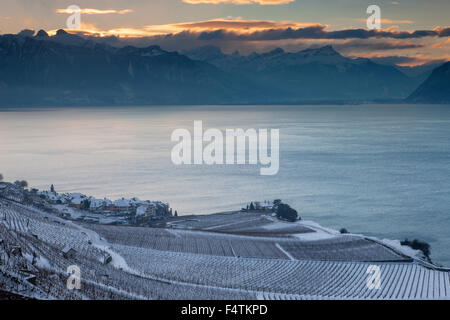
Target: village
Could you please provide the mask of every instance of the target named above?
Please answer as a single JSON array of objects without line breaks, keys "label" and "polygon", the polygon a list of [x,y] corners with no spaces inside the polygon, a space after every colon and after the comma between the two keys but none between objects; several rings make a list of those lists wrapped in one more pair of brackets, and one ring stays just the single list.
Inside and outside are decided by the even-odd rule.
[{"label": "village", "polygon": [[[448,299],[450,290],[449,269],[435,264],[422,252],[395,240],[384,240],[322,227],[313,221],[303,220],[294,209],[280,200],[253,202],[240,210],[203,215],[173,215],[168,203],[138,200],[137,198],[116,200],[98,199],[77,193],[58,193],[53,186],[47,192],[29,188],[26,181],[0,182],[0,291],[10,297],[45,299],[110,299],[114,300],[137,299],[300,299]],[[387,279],[378,291],[366,287],[367,273],[374,265],[379,267]],[[78,287],[67,280],[82,272],[83,284]],[[326,270],[336,270],[336,275],[329,275]],[[318,284],[304,287],[306,283]]]},{"label": "village", "polygon": [[[177,210],[173,210],[167,202],[159,201],[142,200],[136,197],[128,199],[124,198],[113,200],[106,198],[100,199],[77,192],[73,193],[66,192],[62,193],[57,192],[53,183],[48,190],[39,190],[35,188],[28,188],[28,183],[25,181],[17,181],[13,183],[0,182],[0,197],[11,200],[18,203],[30,204],[48,212],[56,214],[62,218],[72,220],[88,223],[96,223],[110,225],[146,226],[155,227],[166,227],[168,222],[172,223],[179,215]],[[278,205],[281,200],[272,201],[255,201],[240,210],[243,212],[257,212],[274,214],[274,205]]]},{"label": "village", "polygon": [[178,211],[173,212],[168,202],[159,201],[141,200],[136,197],[129,199],[123,198],[115,200],[111,200],[106,198],[100,199],[80,193],[58,193],[52,184],[49,190],[25,189],[22,182],[18,181],[14,183],[0,182],[0,195],[7,199],[21,203],[30,203],[43,209],[52,211],[61,217],[67,219],[90,223],[110,224],[119,225],[137,225],[142,226],[160,224],[169,217],[178,216]]},{"label": "village", "polygon": [[179,215],[176,210],[173,214],[168,202],[159,201],[141,200],[135,197],[130,199],[123,198],[115,200],[111,200],[107,198],[99,199],[79,193],[60,193],[56,192],[55,187],[51,185],[50,190],[38,191],[36,192],[39,197],[54,206],[60,213],[62,218],[77,220],[92,223],[129,225],[144,225],[151,222],[164,220],[165,218]]}]

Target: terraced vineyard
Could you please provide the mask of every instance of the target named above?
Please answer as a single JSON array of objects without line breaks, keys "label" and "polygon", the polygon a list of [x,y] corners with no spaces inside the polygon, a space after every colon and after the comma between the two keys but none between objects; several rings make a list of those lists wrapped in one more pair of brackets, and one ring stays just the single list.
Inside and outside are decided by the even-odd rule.
[{"label": "terraced vineyard", "polygon": [[354,261],[402,261],[410,259],[372,241],[356,236],[338,236],[328,240],[302,241],[296,238],[284,236],[277,237],[273,235],[264,237],[237,235],[232,229],[229,234],[210,232],[209,228],[203,232],[187,230],[126,227],[93,225],[84,225],[97,232],[110,242],[131,246],[166,251],[202,254],[208,255],[252,258],[299,259]]},{"label": "terraced vineyard", "polygon": [[114,249],[124,256],[131,266],[150,276],[169,279],[176,281],[236,289],[267,294],[293,295],[299,297],[370,299],[417,299],[449,297],[450,281],[448,272],[442,272],[428,269],[413,263],[378,263],[384,280],[380,290],[370,290],[366,285],[367,276],[366,271],[371,264],[358,262],[298,261],[271,259],[238,259],[227,257],[215,257],[178,253],[170,253],[147,249],[118,245],[114,245]]},{"label": "terraced vineyard", "polygon": [[[341,235],[315,227],[307,223],[292,224],[275,221],[272,217],[254,213],[217,215],[180,218],[167,228],[146,228],[77,223],[7,200],[0,200],[0,290],[27,297],[69,299],[315,299],[450,299],[450,273],[408,256],[376,241],[355,235]],[[67,266],[78,265],[82,274],[82,286],[80,290],[67,290]],[[379,290],[371,290],[367,287],[368,269],[373,264],[381,269],[381,286]],[[72,256],[64,256],[63,248],[70,248],[76,253]],[[104,263],[105,254],[111,257],[111,263]]]}]

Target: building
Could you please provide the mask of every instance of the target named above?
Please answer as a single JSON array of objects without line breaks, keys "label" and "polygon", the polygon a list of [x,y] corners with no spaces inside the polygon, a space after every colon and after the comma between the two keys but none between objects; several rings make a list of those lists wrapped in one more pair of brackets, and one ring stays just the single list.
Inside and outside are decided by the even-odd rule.
[{"label": "building", "polygon": [[89,210],[95,212],[104,211],[105,207],[105,200],[97,199],[92,197],[90,198],[89,199]]},{"label": "building", "polygon": [[72,259],[74,258],[76,254],[76,250],[68,246],[67,246],[62,249],[63,256],[64,258],[68,259]]},{"label": "building", "polygon": [[273,204],[268,201],[261,202],[257,201],[255,203],[254,201],[255,210],[266,211],[272,211],[273,207]]},{"label": "building", "polygon": [[117,212],[130,212],[131,204],[130,200],[122,198],[113,202],[113,204]]}]

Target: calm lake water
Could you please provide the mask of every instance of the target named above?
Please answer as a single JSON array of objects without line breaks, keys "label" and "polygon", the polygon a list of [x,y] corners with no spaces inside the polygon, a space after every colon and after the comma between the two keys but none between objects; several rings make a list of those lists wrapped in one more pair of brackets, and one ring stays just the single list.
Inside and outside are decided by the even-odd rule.
[{"label": "calm lake water", "polygon": [[[168,201],[181,214],[209,213],[240,208],[250,201],[280,198],[297,209],[303,218],[314,220],[325,226],[336,228],[344,227],[352,232],[394,239],[419,238],[432,244],[432,259],[450,267],[450,106],[406,105],[365,105],[361,106],[211,106],[35,109],[0,109],[0,171],[7,181],[26,179],[33,188],[48,189],[52,182],[59,192],[80,192],[98,197],[118,198],[135,196],[144,199]],[[174,166],[170,156],[173,144],[170,139],[172,131],[178,128],[186,128],[192,131],[194,120],[202,120],[204,128],[280,128],[280,170],[276,176],[260,176],[258,166]]]}]

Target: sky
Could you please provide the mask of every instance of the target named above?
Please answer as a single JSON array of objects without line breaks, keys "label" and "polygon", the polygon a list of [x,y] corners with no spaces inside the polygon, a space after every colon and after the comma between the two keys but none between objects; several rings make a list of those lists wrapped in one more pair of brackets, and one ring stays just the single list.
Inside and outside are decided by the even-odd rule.
[{"label": "sky", "polygon": [[[186,50],[205,45],[213,45],[221,47],[223,51],[228,53],[238,50],[243,54],[266,51],[279,47],[292,52],[312,47],[331,45],[344,55],[375,58],[379,60],[392,61],[400,65],[416,65],[434,61],[450,61],[450,0],[401,0],[395,1],[381,0],[377,1],[355,0],[170,0],[68,0],[20,0],[10,1],[0,0],[0,34],[17,33],[25,29],[37,31],[43,29],[52,34],[58,29],[67,29],[66,21],[70,14],[66,9],[73,4],[81,8],[81,29],[70,31],[114,40],[117,45],[131,44],[139,46],[157,44],[167,50]],[[366,21],[370,14],[366,12],[369,5],[379,5],[381,12],[381,30],[375,31],[367,29]]]}]

